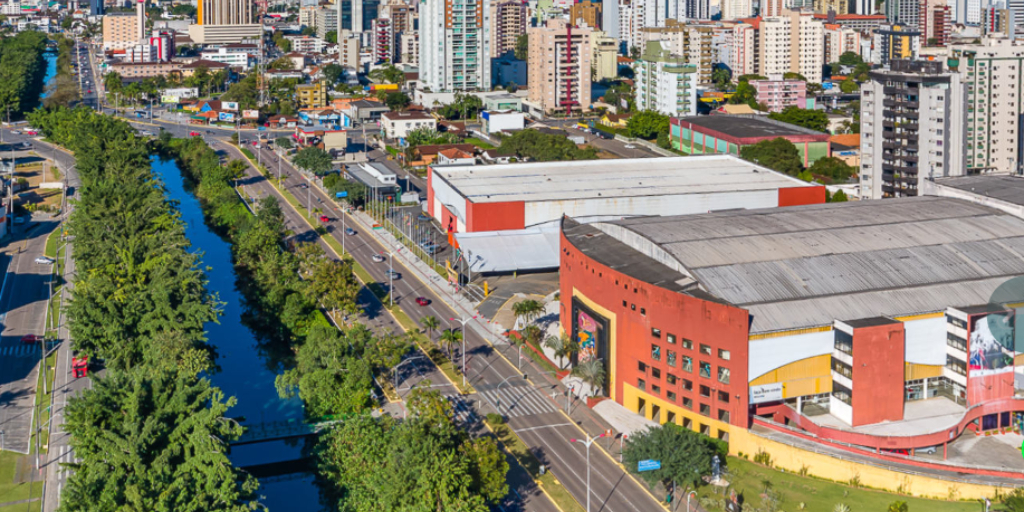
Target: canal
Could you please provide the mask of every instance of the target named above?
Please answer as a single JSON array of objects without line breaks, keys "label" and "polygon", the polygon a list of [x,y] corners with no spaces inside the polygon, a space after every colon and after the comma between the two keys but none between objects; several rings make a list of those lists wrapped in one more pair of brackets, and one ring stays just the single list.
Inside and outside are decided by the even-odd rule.
[{"label": "canal", "polygon": [[[186,228],[186,234],[194,249],[202,254],[202,262],[209,280],[207,287],[223,305],[219,323],[209,323],[206,327],[209,343],[216,347],[218,371],[209,378],[229,396],[235,396],[238,404],[228,412],[233,417],[242,417],[247,424],[303,419],[303,408],[300,399],[283,400],[278,396],[274,383],[276,375],[259,352],[256,337],[243,322],[244,300],[237,288],[230,244],[207,227],[199,201],[189,192],[176,161],[153,158],[152,165],[154,172],[164,183],[169,198],[176,201]],[[310,472],[300,472],[260,479],[261,502],[272,511],[320,511],[319,491]],[[236,465],[243,467],[302,459],[303,439],[269,442],[232,447],[231,458]]]},{"label": "canal", "polygon": [[40,98],[45,98],[47,95],[47,90],[49,83],[56,75],[58,52],[56,51],[46,50],[43,55],[46,61],[46,69],[43,81],[44,87],[42,92]]}]

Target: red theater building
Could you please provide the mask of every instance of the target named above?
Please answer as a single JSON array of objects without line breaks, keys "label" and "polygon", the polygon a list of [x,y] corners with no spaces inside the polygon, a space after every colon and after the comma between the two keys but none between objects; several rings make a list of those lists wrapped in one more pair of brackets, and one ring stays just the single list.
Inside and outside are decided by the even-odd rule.
[{"label": "red theater building", "polygon": [[906,199],[728,211],[684,216],[650,217],[583,223],[564,217],[560,237],[561,326],[582,344],[581,358],[599,357],[607,366],[604,394],[628,409],[661,423],[672,422],[724,440],[739,429],[765,428],[841,447],[857,446],[871,452],[945,446],[965,432],[1009,428],[1024,405],[1015,395],[1015,363],[1020,362],[1013,308],[1024,302],[1024,285],[1013,287],[1024,274],[1024,220],[988,207],[952,198],[923,197]]}]

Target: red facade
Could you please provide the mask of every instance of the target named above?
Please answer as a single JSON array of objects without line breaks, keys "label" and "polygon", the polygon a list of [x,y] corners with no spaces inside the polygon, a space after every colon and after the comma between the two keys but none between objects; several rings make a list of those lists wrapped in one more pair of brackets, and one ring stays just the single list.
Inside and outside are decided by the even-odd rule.
[{"label": "red facade", "polygon": [[905,334],[902,322],[893,320],[892,323],[853,328],[853,366],[852,370],[854,387],[852,398],[853,426],[873,424],[885,421],[898,421],[903,419],[904,407],[904,396],[902,392],[904,381],[904,372]]}]

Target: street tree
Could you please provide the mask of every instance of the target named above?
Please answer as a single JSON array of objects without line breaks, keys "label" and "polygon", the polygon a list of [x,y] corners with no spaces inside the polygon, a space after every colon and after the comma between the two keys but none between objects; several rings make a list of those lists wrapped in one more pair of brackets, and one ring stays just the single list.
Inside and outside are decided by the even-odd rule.
[{"label": "street tree", "polygon": [[584,382],[589,385],[591,396],[596,396],[603,387],[605,379],[606,373],[604,364],[600,358],[593,358],[578,362],[572,371],[572,375],[580,378]]},{"label": "street tree", "polygon": [[432,334],[440,325],[439,321],[436,317],[428,315],[422,318],[420,323],[427,332],[428,336],[428,339],[432,338]]},{"label": "street tree", "polygon": [[[624,464],[630,472],[641,478],[650,485],[658,483],[667,484],[674,483],[685,488],[695,488],[703,484],[703,477],[711,475],[713,458],[716,454],[716,449],[710,440],[691,430],[672,423],[662,425],[631,434],[624,444],[622,456]],[[657,460],[662,464],[659,469],[641,472],[637,471],[639,462],[645,460]]]},{"label": "street tree", "polygon": [[536,300],[531,299],[527,299],[513,303],[512,311],[516,319],[515,325],[518,326],[522,324],[531,322],[538,317],[544,310],[543,304]]},{"label": "street tree", "polygon": [[462,332],[454,329],[449,329],[442,332],[439,341],[450,359],[452,357],[451,348],[452,345],[461,343],[463,336]]},{"label": "street tree", "polygon": [[648,140],[655,139],[659,134],[668,132],[669,128],[669,120],[668,116],[655,111],[647,110],[633,114],[627,121],[627,129],[630,136]]},{"label": "street tree", "polygon": [[304,170],[315,174],[319,176],[324,174],[332,168],[332,160],[329,153],[317,147],[307,147],[298,151],[293,158],[293,164]]}]

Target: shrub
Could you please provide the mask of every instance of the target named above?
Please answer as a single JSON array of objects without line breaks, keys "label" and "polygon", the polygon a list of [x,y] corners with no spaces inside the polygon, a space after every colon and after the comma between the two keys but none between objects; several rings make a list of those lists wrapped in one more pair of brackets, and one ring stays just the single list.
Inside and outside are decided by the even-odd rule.
[{"label": "shrub", "polygon": [[769,467],[773,466],[772,465],[772,459],[771,454],[763,450],[763,448],[759,448],[758,452],[754,456],[753,462]]},{"label": "shrub", "polygon": [[495,426],[504,424],[504,419],[502,415],[495,413],[488,413],[486,416],[486,421],[490,424]]}]

